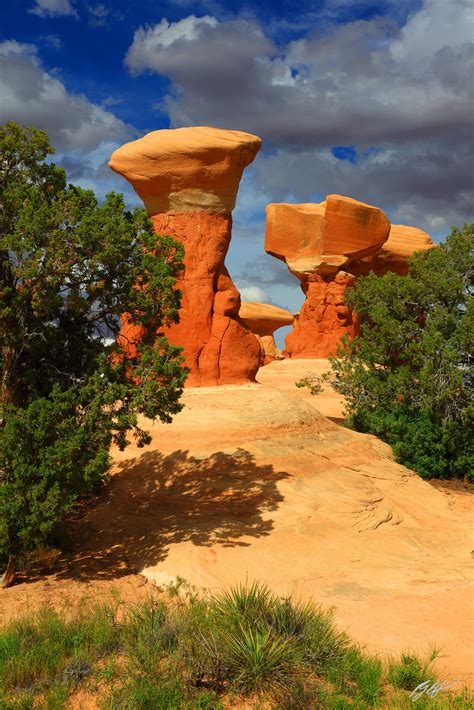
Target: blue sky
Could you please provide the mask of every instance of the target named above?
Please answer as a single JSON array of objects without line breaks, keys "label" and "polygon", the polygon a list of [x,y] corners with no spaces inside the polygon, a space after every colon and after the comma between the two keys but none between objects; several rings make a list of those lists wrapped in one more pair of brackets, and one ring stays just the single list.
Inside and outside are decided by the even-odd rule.
[{"label": "blue sky", "polygon": [[158,2],[150,0],[17,0],[0,6],[0,118],[45,128],[58,151],[55,160],[64,166],[71,181],[95,189],[100,196],[112,189],[123,191],[130,205],[138,200],[123,180],[109,171],[107,161],[114,148],[153,129],[186,125],[209,125],[250,131],[264,139],[263,150],[245,174],[234,215],[234,235],[228,259],[229,271],[247,299],[269,301],[297,310],[303,298],[298,283],[280,262],[264,254],[264,212],[267,202],[282,201],[296,202],[319,201],[333,191],[381,206],[394,222],[419,226],[438,238],[452,226],[472,219],[473,159],[473,4],[468,0],[331,0],[288,2],[261,1],[242,3],[225,0]]}]

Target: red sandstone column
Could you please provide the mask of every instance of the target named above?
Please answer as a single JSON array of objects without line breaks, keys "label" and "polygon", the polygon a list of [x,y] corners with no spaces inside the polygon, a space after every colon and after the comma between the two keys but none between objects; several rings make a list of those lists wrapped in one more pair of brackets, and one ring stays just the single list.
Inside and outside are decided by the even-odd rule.
[{"label": "red sandstone column", "polygon": [[253,382],[260,363],[260,346],[256,338],[239,320],[240,295],[228,273],[224,263],[231,237],[232,211],[243,170],[253,160],[261,145],[260,138],[247,133],[203,127],[156,131],[115,151],[108,165],[130,182],[143,201],[157,233],[171,236],[184,245],[184,271],[177,284],[182,293],[180,322],[164,330],[171,343],[184,347],[185,363],[190,369],[187,386],[201,386]]}]

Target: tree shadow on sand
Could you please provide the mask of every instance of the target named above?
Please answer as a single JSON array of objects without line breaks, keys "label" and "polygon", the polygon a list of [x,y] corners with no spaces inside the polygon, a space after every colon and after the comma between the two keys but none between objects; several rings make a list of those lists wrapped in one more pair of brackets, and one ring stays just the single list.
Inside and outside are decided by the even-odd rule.
[{"label": "tree shadow on sand", "polygon": [[256,465],[253,454],[243,449],[237,449],[232,453],[217,452],[206,458],[197,458],[182,449],[166,456],[158,452],[149,452],[121,464],[111,479],[103,495],[74,522],[69,530],[71,548],[64,568],[56,577],[82,579],[110,579],[133,573],[166,559],[170,546],[177,543],[189,541],[198,546],[247,546],[256,538],[268,535],[274,526],[267,514],[276,510],[283,498],[275,484],[290,475],[285,472],[276,472],[271,465]]}]

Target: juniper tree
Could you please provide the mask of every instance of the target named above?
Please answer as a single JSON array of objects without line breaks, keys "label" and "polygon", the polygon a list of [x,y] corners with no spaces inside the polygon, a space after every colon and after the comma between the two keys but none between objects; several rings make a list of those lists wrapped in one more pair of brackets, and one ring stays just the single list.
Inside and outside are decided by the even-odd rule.
[{"label": "juniper tree", "polygon": [[[10,582],[16,558],[48,539],[65,512],[80,495],[99,489],[109,470],[109,448],[113,442],[123,449],[133,436],[140,446],[150,441],[139,423],[138,414],[168,422],[181,408],[179,400],[186,374],[179,351],[159,333],[160,326],[177,321],[180,295],[173,285],[182,266],[182,249],[171,238],[154,234],[150,220],[142,209],[126,210],[122,195],[110,193],[101,205],[92,191],[66,184],[64,171],[46,159],[54,151],[45,132],[10,122],[0,129],[0,562],[9,565],[3,584]],[[125,351],[115,339],[119,331],[123,312],[142,329],[142,339],[135,352]]]},{"label": "juniper tree", "polygon": [[373,274],[358,280],[357,287],[346,291],[345,302],[358,313],[362,324],[360,336],[351,342],[347,341],[332,361],[333,385],[346,398],[349,421],[359,430],[375,434],[391,444],[398,459],[426,477],[474,476],[473,422],[474,418],[474,225],[470,224],[461,230],[454,228],[444,243],[431,251],[415,254],[410,260],[410,274],[402,277],[390,272],[381,278]]}]

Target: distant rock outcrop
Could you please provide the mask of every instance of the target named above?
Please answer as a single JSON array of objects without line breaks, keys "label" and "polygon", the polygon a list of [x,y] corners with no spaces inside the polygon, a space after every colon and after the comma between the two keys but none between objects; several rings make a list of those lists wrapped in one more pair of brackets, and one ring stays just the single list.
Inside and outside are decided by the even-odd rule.
[{"label": "distant rock outcrop", "polygon": [[156,131],[123,146],[112,154],[110,167],[129,181],[143,201],[157,233],[171,236],[185,246],[184,271],[177,284],[183,295],[180,313],[180,323],[164,330],[171,343],[184,347],[185,363],[190,369],[187,386],[202,386],[253,382],[260,363],[260,345],[256,338],[239,320],[240,296],[224,264],[231,237],[232,211],[243,170],[254,158],[261,146],[261,140],[256,136],[243,132],[203,127]]},{"label": "distant rock outcrop", "polygon": [[392,226],[383,211],[376,207],[339,195],[330,195],[321,204],[271,204],[267,206],[267,217],[265,251],[286,263],[289,270],[299,279],[306,298],[292,332],[287,336],[284,356],[324,358],[334,354],[341,337],[346,334],[353,338],[358,332],[357,316],[343,303],[344,290],[355,283],[355,277],[373,271],[379,275],[392,271],[403,275],[407,273],[407,259],[416,251],[429,249],[434,246],[429,236],[421,230],[401,225]]},{"label": "distant rock outcrop", "polygon": [[261,365],[267,364],[273,360],[282,358],[282,355],[276,344],[274,337],[274,332],[278,329],[284,326],[292,325],[294,321],[294,316],[288,311],[273,305],[254,302],[242,302],[239,314],[240,319],[249,330],[255,334],[261,345]]}]

